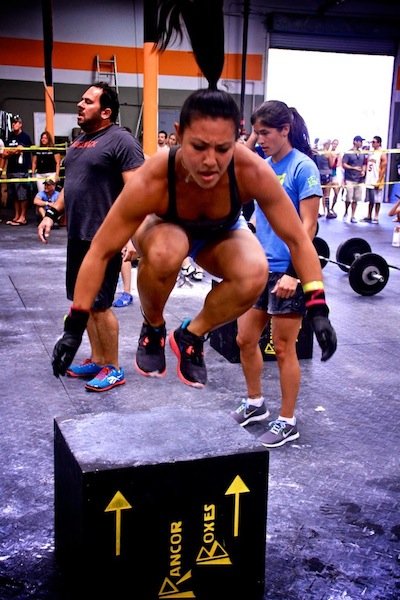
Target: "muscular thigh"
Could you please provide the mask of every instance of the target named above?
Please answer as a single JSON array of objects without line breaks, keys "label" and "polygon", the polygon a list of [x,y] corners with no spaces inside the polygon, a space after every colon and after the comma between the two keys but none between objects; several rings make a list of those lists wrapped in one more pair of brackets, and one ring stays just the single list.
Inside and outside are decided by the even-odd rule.
[{"label": "muscular thigh", "polygon": [[268,263],[263,249],[256,237],[249,229],[241,229],[226,233],[215,241],[207,243],[196,256],[196,262],[212,275],[224,279],[237,279],[251,277],[262,277],[265,284],[268,276]]},{"label": "muscular thigh", "polygon": [[140,256],[146,256],[161,254],[177,255],[182,256],[182,260],[189,254],[189,238],[185,231],[179,226],[175,224],[167,222],[155,215],[149,215],[144,220],[135,233],[133,240],[134,245]]}]

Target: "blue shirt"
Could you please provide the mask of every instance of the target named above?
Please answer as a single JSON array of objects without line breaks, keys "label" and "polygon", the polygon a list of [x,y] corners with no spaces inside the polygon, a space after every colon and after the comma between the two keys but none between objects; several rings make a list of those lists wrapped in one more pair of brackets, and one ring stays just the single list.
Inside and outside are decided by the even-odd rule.
[{"label": "blue shirt", "polygon": [[[37,197],[39,197],[42,201],[46,202],[53,203],[57,200],[58,197],[60,192],[56,190],[53,193],[50,198],[47,195],[45,191],[38,192]],[[44,207],[46,211],[50,207]]]},{"label": "blue shirt", "polygon": [[[314,161],[308,156],[296,149],[292,149],[281,161],[274,163],[271,157],[265,159],[279,178],[280,182],[292,201],[298,213],[300,213],[300,202],[311,196],[322,196],[319,171]],[[263,247],[269,263],[269,271],[274,272],[285,272],[291,260],[289,248],[275,233],[257,203],[255,203],[256,229],[256,235]]]}]

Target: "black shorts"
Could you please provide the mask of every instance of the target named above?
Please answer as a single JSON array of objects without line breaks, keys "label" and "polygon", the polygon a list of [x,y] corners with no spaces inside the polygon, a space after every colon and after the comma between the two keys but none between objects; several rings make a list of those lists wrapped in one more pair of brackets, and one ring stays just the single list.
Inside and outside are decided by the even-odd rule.
[{"label": "black shorts", "polygon": [[285,273],[270,272],[268,281],[266,287],[257,301],[252,307],[263,310],[272,315],[297,314],[305,316],[306,310],[304,293],[301,284],[298,284],[295,294],[289,298],[280,298],[276,296],[276,293],[272,293],[272,289],[274,288],[276,283]]},{"label": "black shorts", "polygon": [[[113,302],[118,282],[118,279],[121,268],[122,258],[121,252],[118,252],[109,262],[106,271],[104,280],[101,288],[96,297],[92,306],[92,310],[103,310],[111,307]],[[91,242],[77,239],[68,239],[67,251],[66,286],[67,294],[67,298],[72,301],[77,277],[82,262],[90,247]]]}]

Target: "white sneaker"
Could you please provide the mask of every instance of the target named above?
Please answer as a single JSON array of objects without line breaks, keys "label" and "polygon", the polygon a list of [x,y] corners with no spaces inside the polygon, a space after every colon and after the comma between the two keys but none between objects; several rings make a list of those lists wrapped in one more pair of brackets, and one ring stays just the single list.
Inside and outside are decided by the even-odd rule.
[{"label": "white sneaker", "polygon": [[191,278],[194,280],[199,281],[203,280],[203,271],[198,269],[194,269],[194,272],[191,273]]},{"label": "white sneaker", "polygon": [[186,267],[181,267],[181,273],[184,277],[188,277],[193,276],[193,273],[197,270],[191,264]]}]

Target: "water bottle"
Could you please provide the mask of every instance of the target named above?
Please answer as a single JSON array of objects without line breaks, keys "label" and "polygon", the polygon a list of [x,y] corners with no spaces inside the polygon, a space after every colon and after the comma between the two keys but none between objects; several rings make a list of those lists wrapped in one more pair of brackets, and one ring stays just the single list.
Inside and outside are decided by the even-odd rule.
[{"label": "water bottle", "polygon": [[396,226],[394,229],[393,233],[392,244],[393,247],[400,247],[400,226]]}]

